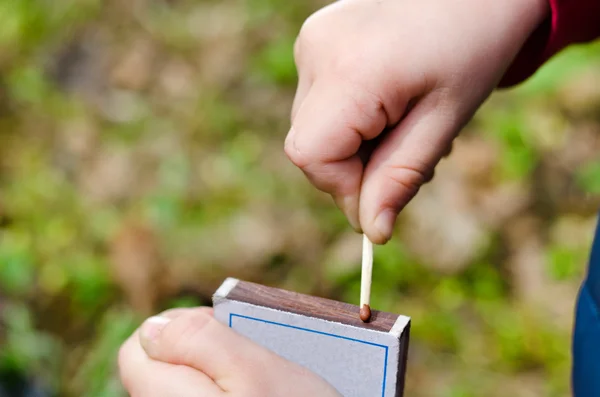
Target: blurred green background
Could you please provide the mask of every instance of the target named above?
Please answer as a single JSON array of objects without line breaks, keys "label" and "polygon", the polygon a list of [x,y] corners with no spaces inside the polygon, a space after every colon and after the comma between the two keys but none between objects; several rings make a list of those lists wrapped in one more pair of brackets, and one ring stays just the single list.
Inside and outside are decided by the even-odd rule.
[{"label": "blurred green background", "polygon": [[[60,1],[0,0],[0,395],[18,396],[14,385],[21,381],[40,396],[123,397],[115,365],[118,346],[146,316],[169,307],[207,304],[224,277],[231,276],[358,304],[361,242],[327,196],[314,190],[284,156],[283,145],[296,79],[291,46],[304,19],[325,3],[321,1],[255,0],[140,0],[132,1],[64,0]],[[413,327],[406,395],[415,397],[522,396],[565,396],[569,394],[569,350],[574,300],[584,272],[600,199],[600,44],[566,50],[518,89],[494,94],[456,143],[452,156],[441,163],[434,180],[403,213],[393,242],[376,249],[373,300],[375,308],[413,316]]]}]

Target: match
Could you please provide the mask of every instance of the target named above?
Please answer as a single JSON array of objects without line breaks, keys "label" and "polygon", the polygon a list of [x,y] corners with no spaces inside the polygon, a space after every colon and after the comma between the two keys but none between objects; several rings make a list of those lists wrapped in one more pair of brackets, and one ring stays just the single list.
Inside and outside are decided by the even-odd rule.
[{"label": "match", "polygon": [[363,235],[363,248],[362,259],[361,282],[360,309],[360,318],[364,323],[369,322],[371,315],[370,300],[372,279],[373,257],[373,244],[366,235]]}]

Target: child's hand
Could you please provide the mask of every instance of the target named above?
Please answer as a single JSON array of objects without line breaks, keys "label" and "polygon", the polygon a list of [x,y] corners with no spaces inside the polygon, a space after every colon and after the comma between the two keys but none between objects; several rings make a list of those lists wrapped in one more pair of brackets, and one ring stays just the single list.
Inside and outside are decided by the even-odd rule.
[{"label": "child's hand", "polygon": [[210,308],[176,309],[147,320],[121,348],[119,356],[119,365],[123,384],[132,397],[215,397],[219,396],[246,397],[341,397],[336,391],[321,378],[302,367],[286,360],[255,344],[214,319]]},{"label": "child's hand", "polygon": [[[292,128],[286,140],[285,151],[292,161],[301,168],[316,187],[331,194],[356,229],[364,231],[374,243],[384,243],[390,238],[397,214],[417,192],[420,186],[433,176],[434,167],[449,150],[459,131],[495,87],[530,34],[550,12],[547,0],[343,0],[335,3],[318,12],[306,21],[296,43],[295,53],[299,76],[299,83],[292,113]],[[368,147],[362,143],[379,137]],[[370,153],[370,159],[364,167],[363,162]]]}]

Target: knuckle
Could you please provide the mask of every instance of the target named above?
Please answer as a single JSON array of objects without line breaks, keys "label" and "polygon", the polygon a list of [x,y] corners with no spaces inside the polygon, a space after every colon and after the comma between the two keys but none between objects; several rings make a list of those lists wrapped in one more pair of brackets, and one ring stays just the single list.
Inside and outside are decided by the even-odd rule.
[{"label": "knuckle", "polygon": [[399,188],[409,193],[410,195],[414,195],[430,178],[431,173],[422,170],[426,167],[416,167],[405,165],[391,165],[387,167],[387,177],[392,181],[397,184]]},{"label": "knuckle", "polygon": [[358,131],[363,138],[371,139],[378,135],[385,127],[389,118],[382,98],[367,88],[367,85],[363,83],[354,83],[346,80],[346,83],[350,88],[350,93],[347,97],[352,110],[352,116],[349,120],[348,128]]},{"label": "knuckle", "polygon": [[284,146],[284,151],[289,160],[296,166],[302,169],[307,166],[308,162],[306,156],[302,154],[296,145],[295,136],[289,135],[288,136],[285,141]]},{"label": "knuckle", "polygon": [[321,12],[317,11],[305,20],[301,27],[297,37],[294,49],[294,53],[296,61],[299,62],[306,52],[312,51],[318,48],[326,48],[331,37],[331,30],[329,29],[330,21],[326,21],[327,17]]},{"label": "knuckle", "polygon": [[303,36],[298,36],[294,42],[293,51],[294,58],[296,65],[299,65],[301,61],[302,52],[301,37]]},{"label": "knuckle", "polygon": [[323,25],[322,20],[319,13],[315,13],[308,17],[302,25],[298,36],[298,40],[299,44],[314,43],[320,43],[327,31]]},{"label": "knuckle", "polygon": [[434,179],[435,175],[435,170],[431,170],[430,172],[426,174],[426,178],[424,183],[429,183]]}]

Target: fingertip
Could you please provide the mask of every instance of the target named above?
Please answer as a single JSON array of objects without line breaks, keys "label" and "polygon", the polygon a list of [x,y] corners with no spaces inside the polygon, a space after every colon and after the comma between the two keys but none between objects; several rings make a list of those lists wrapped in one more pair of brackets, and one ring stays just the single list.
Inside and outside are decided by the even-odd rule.
[{"label": "fingertip", "polygon": [[382,245],[386,243],[391,239],[393,232],[398,213],[392,209],[383,209],[375,218],[372,225],[366,233],[370,240],[375,244]]},{"label": "fingertip", "polygon": [[140,328],[139,336],[140,344],[148,356],[152,357],[156,356],[158,341],[163,330],[171,321],[169,317],[155,316],[147,319]]}]

